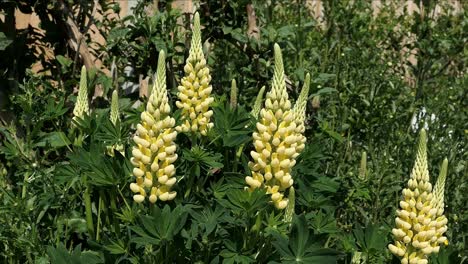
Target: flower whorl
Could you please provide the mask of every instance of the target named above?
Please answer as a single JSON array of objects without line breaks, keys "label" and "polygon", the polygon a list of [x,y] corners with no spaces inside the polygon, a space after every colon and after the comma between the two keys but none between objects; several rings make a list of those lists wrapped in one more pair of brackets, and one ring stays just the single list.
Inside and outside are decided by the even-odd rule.
[{"label": "flower whorl", "polygon": [[261,109],[259,119],[256,126],[256,130],[253,134],[254,144],[255,150],[250,152],[254,162],[248,162],[252,175],[245,178],[250,190],[262,187],[266,188],[266,192],[271,195],[271,198],[276,208],[283,209],[288,205],[288,199],[284,197],[284,193],[294,182],[290,173],[292,168],[296,162],[295,158],[299,155],[297,149],[299,138],[296,132],[297,127],[294,113],[291,109],[291,103],[288,98],[285,81],[281,49],[276,43],[274,47],[275,63],[274,75],[272,83],[272,89],[266,95],[265,107]]},{"label": "flower whorl", "polygon": [[194,19],[193,32],[190,51],[184,68],[185,74],[181,81],[181,84],[178,88],[178,94],[179,101],[176,102],[176,106],[182,110],[181,118],[182,124],[175,129],[180,132],[199,131],[201,135],[206,135],[208,130],[214,126],[210,119],[214,112],[208,109],[214,100],[211,96],[212,87],[210,84],[211,78],[209,68],[207,67],[202,48],[201,40],[200,21],[199,14],[195,13]]},{"label": "flower whorl", "polygon": [[89,114],[88,93],[87,88],[88,90],[87,83],[87,74],[86,67],[82,65],[80,80],[79,89],[77,98],[75,106],[73,111],[74,117],[80,117],[80,118],[84,116],[84,114]]},{"label": "flower whorl", "polygon": [[445,242],[446,238],[440,235],[447,230],[443,226],[446,221],[437,222],[438,208],[434,204],[437,199],[432,192],[432,186],[429,180],[429,175],[427,163],[426,144],[426,134],[425,130],[421,130],[420,134],[419,145],[416,159],[407,188],[403,189],[403,199],[400,203],[400,210],[396,210],[396,227],[392,231],[396,241],[388,246],[389,250],[395,255],[401,257],[401,263],[404,264],[412,263],[417,264],[428,264],[427,256],[432,253],[437,253],[440,247],[439,244]]},{"label": "flower whorl", "polygon": [[143,202],[149,190],[150,193],[149,198],[150,203],[155,203],[158,199],[165,201],[174,199],[176,195],[176,191],[171,191],[171,187],[176,183],[174,163],[177,159],[175,139],[178,133],[174,130],[175,120],[170,115],[171,109],[168,102],[166,86],[165,59],[165,55],[162,50],[159,55],[156,80],[147,104],[146,109],[141,115],[141,123],[137,125],[137,132],[133,139],[136,144],[133,148],[131,161],[134,166],[133,174],[136,178],[136,182],[130,185],[132,192],[136,193],[133,198],[137,202]]}]

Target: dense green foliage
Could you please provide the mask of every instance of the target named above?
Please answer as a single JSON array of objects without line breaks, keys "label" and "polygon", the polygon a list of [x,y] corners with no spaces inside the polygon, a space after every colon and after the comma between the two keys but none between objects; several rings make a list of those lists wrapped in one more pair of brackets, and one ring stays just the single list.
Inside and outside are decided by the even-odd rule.
[{"label": "dense green foliage", "polygon": [[[246,1],[202,1],[200,12],[203,40],[209,40],[205,52],[213,80],[214,107],[213,128],[206,138],[196,139],[180,134],[177,139],[178,148],[176,198],[166,204],[159,201],[155,205],[134,203],[129,185],[133,180],[130,160],[133,134],[145,101],[135,93],[126,95],[120,90],[120,120],[115,125],[109,120],[111,91],[128,81],[138,82],[139,73],[150,76],[156,71],[158,51],[166,50],[167,80],[172,109],[188,51],[186,38],[191,36],[177,24],[180,13],[163,0],[153,17],[146,16],[144,3],[139,4],[132,15],[121,21],[98,21],[108,44],[99,48],[106,65],[114,63],[119,77],[114,79],[96,70],[89,70],[88,87],[91,96],[97,84],[103,88],[107,99],[99,98],[90,103],[91,114],[81,119],[71,120],[76,97],[72,90],[78,86],[81,65],[57,37],[47,39],[63,51],[53,62],[44,65],[53,75],[32,74],[29,69],[34,58],[29,52],[20,56],[28,58],[16,65],[12,55],[27,49],[25,43],[37,37],[24,32],[13,39],[0,32],[2,93],[9,98],[4,110],[14,116],[0,125],[0,262],[11,263],[326,263],[399,263],[388,251],[397,206],[414,161],[418,129],[425,126],[428,132],[429,171],[434,184],[443,159],[447,157],[449,162],[445,195],[449,245],[431,259],[431,263],[462,263],[468,259],[468,170],[467,166],[468,80],[466,75],[468,28],[466,9],[455,15],[442,15],[436,19],[429,16],[396,16],[394,9],[383,9],[378,17],[373,18],[368,1],[327,1],[325,8],[327,23],[321,28],[299,1],[253,1],[260,31],[260,40],[247,37]],[[294,168],[296,203],[292,222],[284,221],[284,211],[276,210],[262,191],[246,192],[244,177],[250,172],[247,166],[255,120],[249,113],[260,88],[271,85],[274,42],[282,47],[290,99],[296,100],[307,72],[311,73],[311,96],[307,107],[306,130],[307,143]],[[418,50],[417,65],[411,65],[401,56],[402,40],[407,32],[414,34],[416,41],[408,46]],[[232,79],[237,79],[238,108],[230,108],[228,96]],[[36,6],[41,13],[54,12],[54,7]],[[129,65],[135,69],[131,76],[124,75],[124,68]],[[361,169],[362,152],[367,153],[367,166]],[[124,152],[112,151],[109,146],[124,146]],[[52,20],[45,27],[55,28]],[[13,68],[17,74],[10,79]]]}]

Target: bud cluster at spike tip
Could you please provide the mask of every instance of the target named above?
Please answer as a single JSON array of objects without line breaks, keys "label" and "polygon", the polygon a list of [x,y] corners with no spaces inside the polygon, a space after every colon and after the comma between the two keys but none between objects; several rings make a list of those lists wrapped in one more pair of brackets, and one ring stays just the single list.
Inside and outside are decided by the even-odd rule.
[{"label": "bud cluster at spike tip", "polygon": [[[439,209],[436,201],[441,198],[437,194],[432,192],[432,186],[429,180],[429,175],[427,163],[426,144],[426,132],[421,130],[420,135],[418,151],[415,162],[407,188],[403,189],[403,198],[400,202],[400,209],[396,213],[396,227],[392,231],[395,239],[395,243],[388,246],[389,250],[395,255],[401,258],[401,264],[428,264],[428,255],[439,252],[441,243],[447,244],[447,239],[443,234],[447,229],[447,218],[439,216]],[[440,215],[444,212],[442,208]]]},{"label": "bud cluster at spike tip", "polygon": [[209,69],[202,50],[200,24],[199,14],[195,12],[191,46],[184,70],[185,74],[181,81],[181,84],[178,88],[178,95],[179,101],[176,102],[176,106],[182,110],[181,115],[182,124],[175,129],[180,132],[198,132],[205,136],[209,130],[214,124],[210,121],[213,111],[209,110],[210,106],[214,99],[211,95],[212,87],[210,84],[211,78]]},{"label": "bud cluster at spike tip", "polygon": [[[437,209],[436,220],[437,225],[438,229],[436,233],[436,238],[437,243],[442,244],[448,245],[448,239],[443,235],[447,229],[447,224],[448,220],[444,214],[444,193],[446,176],[447,174],[448,160],[444,159],[439,176],[433,190],[433,207]],[[436,246],[435,244],[432,246]]]},{"label": "bud cluster at spike tip", "polygon": [[87,71],[85,66],[82,66],[80,80],[78,95],[77,97],[75,106],[73,112],[74,118],[77,117],[83,118],[84,114],[89,114],[88,93],[87,88],[88,90],[87,83]]},{"label": "bud cluster at spike tip", "polygon": [[131,162],[134,165],[133,174],[136,178],[136,183],[131,183],[130,188],[135,195],[133,197],[136,202],[143,202],[148,195],[149,202],[154,203],[158,200],[166,201],[174,199],[176,195],[176,191],[171,191],[171,187],[176,183],[174,163],[177,159],[175,139],[178,133],[174,130],[175,119],[170,116],[171,110],[168,100],[166,86],[165,61],[165,56],[162,50],[159,56],[156,80],[147,104],[146,109],[141,115],[141,123],[137,125],[137,132],[133,139],[136,145],[133,148]]},{"label": "bud cluster at spike tip", "polygon": [[310,76],[307,72],[302,90],[296,103],[294,106],[293,111],[294,115],[294,119],[296,123],[296,131],[297,141],[296,152],[301,153],[305,146],[306,138],[304,135],[305,131],[305,126],[306,108],[309,91],[310,83]]},{"label": "bud cluster at spike tip", "polygon": [[288,199],[284,197],[285,191],[291,187],[294,182],[290,173],[292,168],[296,164],[296,159],[300,152],[304,147],[302,136],[298,131],[304,131],[298,128],[297,115],[291,108],[291,103],[288,98],[285,81],[281,49],[276,43],[274,47],[275,63],[274,74],[272,84],[272,89],[267,93],[264,108],[260,110],[255,132],[253,134],[253,142],[255,150],[251,151],[251,156],[253,160],[249,164],[252,175],[245,178],[250,190],[258,188],[264,188],[271,198],[276,208],[283,209],[288,205]]},{"label": "bud cluster at spike tip", "polygon": [[254,103],[254,105],[251,111],[252,116],[253,116],[256,118],[258,118],[258,116],[261,110],[262,105],[263,97],[265,90],[265,86],[262,86],[258,94]]},{"label": "bud cluster at spike tip", "polygon": [[113,91],[111,101],[111,105],[110,118],[111,122],[115,125],[117,124],[117,121],[120,121],[119,106],[119,102],[118,93],[117,89]]}]

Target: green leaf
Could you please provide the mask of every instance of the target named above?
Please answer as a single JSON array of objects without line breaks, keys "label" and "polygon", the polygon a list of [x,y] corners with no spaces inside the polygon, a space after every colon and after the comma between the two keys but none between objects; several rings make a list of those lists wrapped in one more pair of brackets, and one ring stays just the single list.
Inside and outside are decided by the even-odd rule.
[{"label": "green leaf", "polygon": [[251,140],[252,126],[251,118],[249,113],[242,107],[236,107],[233,111],[227,102],[225,103],[221,103],[213,108],[214,114],[214,129],[221,139],[222,138],[224,148],[225,147],[231,147],[238,146],[247,142]]},{"label": "green leaf", "polygon": [[312,212],[308,213],[306,217],[308,218],[311,226],[314,230],[314,232],[318,234],[325,233],[335,233],[339,232],[339,228],[338,230],[336,223],[336,220],[331,213],[327,214],[326,214],[321,211],[317,212]]},{"label": "green leaf", "polygon": [[247,215],[251,215],[267,205],[268,198],[264,191],[258,190],[258,189],[252,192],[247,192],[243,190],[237,190],[239,189],[227,192],[227,199],[218,199],[217,201],[223,206],[232,210],[236,214],[240,215],[246,213]]},{"label": "green leaf", "polygon": [[321,89],[315,93],[314,93],[309,96],[314,96],[319,95],[332,93],[337,92],[337,90],[333,88],[330,87],[326,87]]},{"label": "green leaf", "polygon": [[77,245],[71,253],[67,251],[64,245],[60,243],[57,248],[50,246],[47,247],[47,253],[50,258],[50,263],[53,264],[95,264],[104,263],[104,257],[97,252],[91,251],[81,251],[81,245]]},{"label": "green leaf", "polygon": [[14,41],[10,39],[2,32],[0,32],[0,51],[2,51],[6,49],[6,48]]},{"label": "green leaf", "polygon": [[132,242],[144,246],[148,244],[158,245],[162,242],[169,242],[173,240],[175,236],[179,234],[186,222],[188,214],[187,208],[179,205],[172,211],[167,204],[162,210],[158,207],[153,207],[152,214],[150,215],[142,215],[140,218],[140,226],[131,226],[131,230],[135,232],[138,236],[131,239]]},{"label": "green leaf", "polygon": [[273,233],[275,240],[273,244],[280,254],[281,256],[282,263],[318,263],[329,264],[336,263],[339,252],[335,250],[326,248],[322,248],[314,241],[314,237],[310,235],[307,225],[306,219],[304,215],[299,215],[301,216],[294,217],[293,226],[290,234],[288,238],[283,236],[278,233]]},{"label": "green leaf", "polygon": [[50,146],[54,148],[59,148],[65,146],[67,146],[71,144],[70,140],[67,137],[64,132],[53,131],[55,132],[46,133],[42,133],[41,132],[40,137],[39,141],[33,146],[40,147]]},{"label": "green leaf", "polygon": [[57,55],[59,56],[56,56],[57,61],[59,62],[62,67],[62,69],[66,69],[70,67],[70,66],[73,62],[74,61],[70,59],[61,55]]}]

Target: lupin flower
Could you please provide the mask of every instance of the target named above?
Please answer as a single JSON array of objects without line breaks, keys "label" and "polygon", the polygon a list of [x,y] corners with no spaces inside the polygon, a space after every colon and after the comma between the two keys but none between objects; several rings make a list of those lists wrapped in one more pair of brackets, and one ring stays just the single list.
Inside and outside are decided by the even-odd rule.
[{"label": "lupin flower", "polygon": [[295,211],[295,190],[293,186],[291,186],[289,190],[288,203],[288,204],[285,210],[284,219],[285,222],[290,223],[292,222],[294,213]]},{"label": "lupin flower", "polygon": [[116,125],[118,120],[119,121],[120,121],[119,110],[119,103],[118,92],[117,90],[118,89],[114,90],[112,94],[111,105],[110,119],[113,124]]},{"label": "lupin flower", "polygon": [[309,91],[310,83],[310,74],[307,73],[306,76],[303,87],[296,103],[293,108],[294,117],[296,124],[296,134],[298,141],[296,148],[297,153],[301,153],[305,146],[306,138],[304,135],[305,130],[305,126],[306,108]]},{"label": "lupin flower", "polygon": [[237,98],[238,94],[237,85],[235,79],[232,79],[231,85],[230,98],[230,107],[231,109],[235,109],[237,106]]},{"label": "lupin flower", "polygon": [[403,199],[400,203],[400,210],[397,210],[396,227],[392,231],[395,238],[395,243],[388,246],[389,250],[395,255],[401,258],[401,264],[428,264],[428,254],[439,252],[439,244],[445,242],[446,238],[440,235],[447,230],[443,226],[446,222],[446,220],[437,221],[439,196],[432,193],[432,186],[429,180],[426,149],[426,134],[425,130],[421,130],[420,135],[418,151],[415,162],[407,188],[403,189]]},{"label": "lupin flower", "polygon": [[361,159],[359,171],[359,177],[361,180],[365,180],[366,179],[367,171],[367,153],[364,151],[363,150],[361,157]]},{"label": "lupin flower", "polygon": [[265,90],[265,86],[262,86],[258,94],[254,103],[254,105],[251,111],[252,116],[253,116],[256,118],[258,118],[258,116],[260,113],[263,101],[263,97]]},{"label": "lupin flower", "polygon": [[[119,104],[118,99],[118,94],[117,90],[114,90],[112,94],[111,103],[110,120],[115,127],[119,121],[120,123]],[[115,154],[115,150],[119,151],[124,157],[125,155],[125,150],[123,145],[121,144],[115,144],[111,146],[107,146],[107,151],[110,156],[114,156]]]},{"label": "lupin flower", "polygon": [[89,114],[88,93],[87,88],[88,90],[87,83],[87,74],[86,67],[82,65],[80,80],[79,89],[77,98],[75,106],[73,112],[74,116],[74,120],[77,117],[82,118],[85,114]]},{"label": "lupin flower", "polygon": [[260,112],[259,120],[256,125],[256,130],[253,134],[254,144],[255,150],[250,152],[254,162],[248,162],[252,175],[245,178],[250,190],[262,187],[266,189],[267,194],[270,194],[275,207],[279,209],[284,209],[288,204],[288,199],[284,197],[284,192],[291,187],[294,182],[290,173],[292,168],[296,162],[296,157],[300,154],[296,151],[300,140],[296,132],[297,124],[296,126],[295,114],[291,109],[291,103],[288,98],[285,81],[281,49],[276,43],[274,47],[275,63],[275,68],[271,91],[266,94],[265,106]]},{"label": "lupin flower", "polygon": [[176,102],[176,106],[182,110],[181,116],[182,124],[175,129],[180,132],[199,131],[199,134],[206,135],[208,131],[213,125],[210,119],[214,112],[208,109],[214,100],[211,96],[212,88],[210,84],[211,78],[209,68],[207,67],[202,48],[201,40],[200,21],[199,14],[195,13],[194,19],[193,32],[190,51],[184,68],[185,74],[181,81],[181,84],[178,88],[178,95],[179,101]]},{"label": "lupin flower", "polygon": [[174,199],[176,195],[176,191],[171,191],[171,187],[176,183],[174,163],[177,159],[175,139],[178,133],[174,130],[175,120],[170,116],[171,110],[168,101],[166,86],[165,59],[164,51],[160,51],[156,79],[145,110],[141,115],[141,123],[137,125],[137,132],[133,139],[136,145],[133,149],[131,162],[135,166],[133,170],[133,174],[136,178],[136,182],[130,185],[131,190],[135,193],[134,200],[139,203],[143,201],[149,195],[149,201],[154,204],[158,199],[165,201]]},{"label": "lupin flower", "polygon": [[444,159],[439,176],[433,190],[433,207],[437,209],[436,220],[436,235],[437,239],[434,242],[432,246],[437,248],[438,244],[443,244],[448,245],[448,239],[443,235],[447,229],[447,224],[448,220],[444,214],[444,195],[445,183],[447,172],[448,160]]}]

